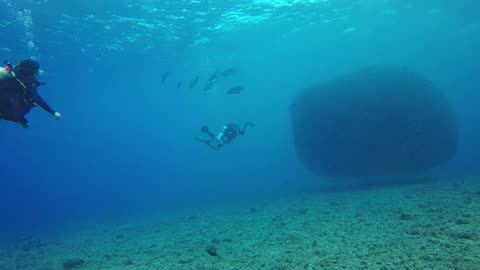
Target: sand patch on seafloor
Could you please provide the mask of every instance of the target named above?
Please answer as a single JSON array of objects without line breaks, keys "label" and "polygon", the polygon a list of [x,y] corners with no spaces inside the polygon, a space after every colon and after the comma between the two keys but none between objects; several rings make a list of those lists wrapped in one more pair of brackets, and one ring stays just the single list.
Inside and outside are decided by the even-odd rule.
[{"label": "sand patch on seafloor", "polygon": [[108,269],[125,270],[157,270],[161,269],[210,270],[225,270],[348,269],[449,269],[468,270],[479,269],[480,261],[480,183],[471,179],[454,179],[443,182],[368,190],[321,194],[263,202],[254,202],[199,210],[183,211],[174,215],[123,220],[99,224],[85,224],[42,235],[38,235],[20,239],[0,253],[0,270],[62,270],[65,260],[77,258],[84,262],[71,269],[96,270]]}]

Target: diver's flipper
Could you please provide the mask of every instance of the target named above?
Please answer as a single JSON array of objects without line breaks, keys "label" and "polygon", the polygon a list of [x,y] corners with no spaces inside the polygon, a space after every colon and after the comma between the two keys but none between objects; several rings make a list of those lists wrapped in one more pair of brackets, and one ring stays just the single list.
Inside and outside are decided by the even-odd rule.
[{"label": "diver's flipper", "polygon": [[201,131],[205,133],[209,133],[209,131],[208,127],[204,125],[201,129]]},{"label": "diver's flipper", "polygon": [[201,129],[202,132],[207,134],[210,138],[215,139],[215,135],[211,132],[209,130],[207,126],[203,126]]}]

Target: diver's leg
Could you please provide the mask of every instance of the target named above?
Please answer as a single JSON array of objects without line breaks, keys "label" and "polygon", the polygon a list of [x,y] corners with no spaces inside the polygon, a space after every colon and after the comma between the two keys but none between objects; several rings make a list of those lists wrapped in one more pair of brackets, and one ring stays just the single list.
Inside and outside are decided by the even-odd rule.
[{"label": "diver's leg", "polygon": [[208,144],[209,142],[209,140],[205,140],[195,137],[194,139],[200,142]]},{"label": "diver's leg", "polygon": [[214,134],[210,132],[207,133],[209,137],[215,140],[216,140],[216,138]]},{"label": "diver's leg", "polygon": [[[212,140],[205,140],[197,138],[193,138],[196,139],[198,141],[199,141],[206,144],[210,147],[215,150],[219,150],[220,146],[218,144],[217,146],[212,143]],[[214,139],[213,141],[215,141]]]},{"label": "diver's leg", "polygon": [[220,143],[219,145],[214,145],[210,143],[208,144],[212,149],[217,150],[219,150],[221,147]]},{"label": "diver's leg", "polygon": [[10,112],[6,111],[8,112],[1,112],[0,115],[0,119],[1,119],[15,123],[19,125],[24,128],[28,128],[29,126],[28,121],[25,117],[25,116],[20,115],[20,117],[18,114]]},{"label": "diver's leg", "polygon": [[23,115],[18,122],[18,124],[24,128],[26,128],[30,127],[28,123],[28,121]]},{"label": "diver's leg", "polygon": [[201,129],[201,131],[207,134],[210,138],[215,139],[215,135],[210,131],[206,125],[204,125]]},{"label": "diver's leg", "polygon": [[18,122],[19,125],[24,128],[29,128],[30,127],[28,123],[22,122]]}]

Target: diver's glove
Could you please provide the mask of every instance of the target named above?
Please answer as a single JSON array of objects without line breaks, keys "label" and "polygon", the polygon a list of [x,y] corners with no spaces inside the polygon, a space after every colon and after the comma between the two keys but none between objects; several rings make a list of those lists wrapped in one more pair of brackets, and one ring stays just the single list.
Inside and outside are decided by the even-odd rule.
[{"label": "diver's glove", "polygon": [[62,117],[61,113],[57,112],[55,112],[54,116],[56,120],[60,120]]}]

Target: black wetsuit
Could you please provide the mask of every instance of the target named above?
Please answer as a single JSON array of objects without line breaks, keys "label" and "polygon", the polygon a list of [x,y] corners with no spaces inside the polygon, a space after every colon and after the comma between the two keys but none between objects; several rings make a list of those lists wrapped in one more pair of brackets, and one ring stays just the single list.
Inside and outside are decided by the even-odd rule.
[{"label": "black wetsuit", "polygon": [[240,130],[240,126],[236,124],[232,123],[229,124],[225,126],[227,127],[224,129],[222,138],[220,138],[223,144],[228,143],[229,143],[239,135],[244,135],[244,132]]},{"label": "black wetsuit", "polygon": [[27,77],[25,78],[7,78],[0,81],[0,118],[11,121],[23,124],[27,124],[28,122],[25,116],[34,106],[38,105],[46,111],[53,115],[56,113],[43,99],[37,92],[37,88],[40,84],[32,77]]}]

